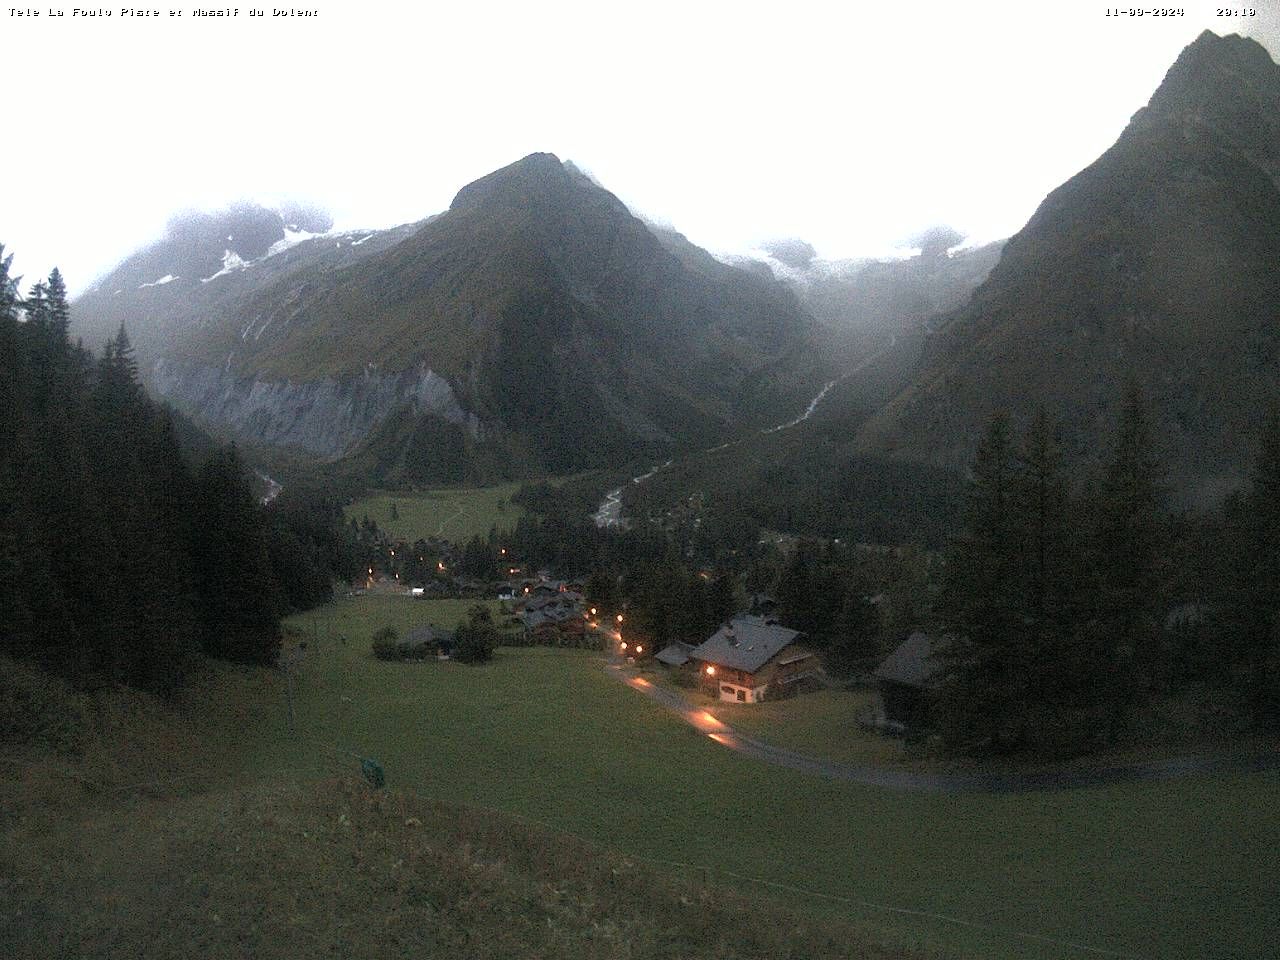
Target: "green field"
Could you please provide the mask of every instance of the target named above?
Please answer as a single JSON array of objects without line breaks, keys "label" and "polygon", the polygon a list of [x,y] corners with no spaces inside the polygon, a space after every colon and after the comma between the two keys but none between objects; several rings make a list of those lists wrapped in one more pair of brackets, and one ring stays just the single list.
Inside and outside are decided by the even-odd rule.
[{"label": "green field", "polygon": [[716,882],[772,892],[815,911],[840,914],[894,945],[918,944],[948,955],[980,957],[1081,957],[1100,950],[1134,957],[1271,957],[1280,926],[1274,891],[1280,888],[1280,774],[1213,777],[1019,796],[935,795],[897,792],[813,778],[732,754],[606,674],[596,653],[503,649],[489,665],[375,662],[368,655],[368,634],[383,623],[448,622],[463,617],[467,602],[366,597],[335,604],[293,621],[315,640],[294,687],[299,735],[283,732],[284,705],[243,744],[244,762],[304,768],[347,762],[340,751],[349,749],[384,763],[390,782],[441,800],[508,811],[639,857],[669,862],[671,871],[707,870]]},{"label": "green field", "polygon": [[[484,538],[495,526],[500,532],[512,529],[523,514],[522,508],[510,501],[519,488],[520,483],[510,483],[491,487],[446,489],[417,492],[382,492],[373,494],[348,506],[345,511],[347,518],[359,521],[366,515],[392,536],[409,542],[433,536],[460,543],[478,535]],[[392,518],[392,504],[396,507],[397,519]]]}]

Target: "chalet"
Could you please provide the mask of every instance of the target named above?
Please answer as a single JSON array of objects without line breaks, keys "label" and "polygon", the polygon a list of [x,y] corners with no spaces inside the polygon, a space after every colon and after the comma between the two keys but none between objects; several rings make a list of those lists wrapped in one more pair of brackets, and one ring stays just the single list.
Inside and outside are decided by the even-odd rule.
[{"label": "chalet", "polygon": [[879,682],[886,724],[907,729],[918,728],[927,724],[930,694],[941,676],[941,666],[935,658],[936,644],[925,632],[917,631],[910,634],[875,670],[874,675]]},{"label": "chalet", "polygon": [[514,605],[517,614],[530,613],[538,611],[569,610],[580,610],[580,603],[570,594],[538,594],[523,598]]},{"label": "chalet", "polygon": [[571,637],[581,638],[585,633],[586,619],[582,611],[575,607],[550,603],[546,603],[532,609],[527,609],[516,615],[515,619],[524,631],[527,637],[535,642],[553,644],[562,638]]},{"label": "chalet", "polygon": [[473,578],[458,576],[453,577],[454,586],[459,595],[464,596],[478,597],[487,592],[487,584],[483,581]]},{"label": "chalet", "polygon": [[531,596],[546,595],[552,596],[565,591],[566,587],[564,581],[543,581],[534,585],[529,592]]},{"label": "chalet", "polygon": [[405,648],[414,655],[421,656],[433,650],[440,659],[447,659],[452,651],[454,640],[454,631],[431,624],[418,626],[410,631],[402,642]]},{"label": "chalet", "polygon": [[689,658],[696,663],[704,684],[722,700],[750,703],[760,702],[771,688],[780,693],[800,680],[820,677],[818,659],[811,651],[796,643],[801,633],[756,616],[742,615],[724,625],[706,641],[690,651]]},{"label": "chalet", "polygon": [[522,597],[516,604],[516,611],[521,612],[530,612],[540,610],[550,606],[555,606],[559,604],[558,595],[539,594]]},{"label": "chalet", "polygon": [[403,644],[409,651],[417,651],[434,648],[435,636],[435,627],[431,625],[421,625],[410,630],[404,639]]}]

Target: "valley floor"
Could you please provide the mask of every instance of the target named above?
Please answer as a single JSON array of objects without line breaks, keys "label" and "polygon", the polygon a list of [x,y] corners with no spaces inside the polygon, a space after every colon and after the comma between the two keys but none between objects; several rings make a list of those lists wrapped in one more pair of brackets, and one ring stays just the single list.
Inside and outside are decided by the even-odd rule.
[{"label": "valley floor", "polygon": [[[629,908],[581,906],[609,888],[568,888],[558,874],[545,881],[579,906],[570,927],[601,931],[591,953],[532,939],[532,953],[499,938],[485,956],[695,956],[673,905],[703,886],[747,898],[763,911],[794,911],[792,956],[863,956],[862,943],[949,957],[1268,957],[1280,933],[1278,907],[1280,774],[1272,771],[1026,794],[928,795],[823,779],[736,755],[607,675],[599,655],[579,651],[501,649],[491,664],[383,663],[369,657],[368,636],[385,623],[457,622],[468,604],[366,595],[294,619],[311,642],[292,683],[295,724],[290,730],[283,677],[277,672],[235,672],[219,693],[239,714],[210,726],[208,777],[184,788],[171,779],[200,764],[179,758],[172,769],[154,771],[155,784],[97,812],[59,808],[56,793],[24,809],[5,802],[0,873],[23,912],[1,907],[0,944],[39,944],[39,931],[70,929],[108,937],[103,910],[146,918],[120,928],[166,940],[166,909],[177,928],[215,921],[245,937],[267,930],[310,955],[345,936],[372,936],[347,914],[354,910],[404,956],[409,931],[437,930],[442,945],[468,925],[450,920],[461,907],[438,891],[432,870],[490,877],[507,892],[474,892],[477,902],[493,895],[517,932],[530,916],[557,929],[552,893],[528,885],[528,875],[462,832],[439,831],[424,846],[457,862],[422,872],[402,846],[405,819],[428,819],[401,804],[419,805],[460,822],[522,823],[576,838],[575,860],[601,848],[657,878],[616,894]],[[280,883],[261,888],[263,903],[214,888],[252,841],[274,850],[288,837]],[[377,758],[397,794],[382,800],[398,819],[380,820],[367,793],[332,778],[358,772],[358,757]],[[164,885],[193,877],[177,899],[150,893],[141,863],[178,864]],[[784,956],[747,927],[743,939],[720,940],[718,956]],[[343,816],[369,830],[368,843],[345,840]],[[398,859],[421,871],[403,891],[394,875]],[[808,939],[828,920],[840,943]],[[613,928],[638,949],[628,954],[607,938]],[[24,776],[28,794],[42,782],[33,765]],[[193,913],[204,888],[218,905]],[[670,923],[674,939],[645,941]],[[97,955],[123,955],[105,938]],[[253,859],[243,862],[247,875],[267,869]],[[348,955],[374,955],[357,939]]]}]

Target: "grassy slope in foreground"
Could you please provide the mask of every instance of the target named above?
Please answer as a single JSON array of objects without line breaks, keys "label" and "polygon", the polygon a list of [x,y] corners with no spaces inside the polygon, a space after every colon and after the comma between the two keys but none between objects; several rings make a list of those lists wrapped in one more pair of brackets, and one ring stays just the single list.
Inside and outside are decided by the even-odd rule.
[{"label": "grassy slope in foreground", "polygon": [[[938,796],[900,793],[806,777],[732,754],[606,675],[592,654],[539,650],[501,650],[493,663],[481,668],[435,663],[404,665],[372,662],[359,638],[413,609],[411,600],[368,597],[319,611],[320,642],[298,685],[299,713],[313,740],[296,748],[296,761],[326,755],[321,743],[350,743],[385,763],[390,780],[441,800],[496,808],[534,818],[629,854],[706,867],[724,883],[738,883],[727,872],[824,894],[973,921],[978,928],[798,894],[795,900],[869,925],[894,944],[918,943],[956,955],[987,957],[1077,957],[1089,954],[1027,934],[1140,957],[1268,957],[1280,929],[1273,893],[1280,884],[1280,824],[1271,812],[1280,804],[1280,776],[1271,773],[1014,796]],[[342,633],[354,639],[345,649],[325,639]],[[355,705],[344,717],[343,696]]]},{"label": "grassy slope in foreground", "polygon": [[[459,544],[475,536],[485,537],[494,526],[501,532],[513,529],[524,511],[510,500],[519,488],[519,482],[482,488],[438,489],[420,492],[378,492],[352,504],[344,510],[347,517],[358,522],[367,516],[394,537],[411,543],[420,538],[437,536]],[[397,520],[391,517],[392,504],[396,506]]]},{"label": "grassy slope in foreground", "polygon": [[[515,812],[631,856],[706,866],[713,886],[740,886],[767,913],[777,897],[809,916],[840,917],[866,930],[870,942],[917,943],[959,957],[1086,957],[1089,953],[1015,932],[1143,957],[1270,957],[1280,929],[1273,893],[1280,881],[1277,775],[1209,777],[1163,783],[1025,796],[921,796],[823,781],[760,765],[719,748],[655,705],[608,677],[590,654],[502,650],[490,666],[376,663],[367,656],[367,633],[386,622],[457,621],[468,604],[368,597],[318,611],[319,634],[297,681],[298,731],[286,729],[283,679],[275,672],[223,669],[183,723],[186,735],[149,720],[166,764],[120,773],[107,757],[100,778],[122,783],[155,779],[180,800],[211,781],[250,783],[244,802],[250,812],[271,801],[255,784],[320,786],[331,772],[354,766],[334,745],[349,745],[384,762],[392,785],[439,801]],[[35,809],[0,798],[0,883],[20,880],[0,895],[0,937],[24,936],[42,910],[46,929],[72,921],[92,924],[100,895],[118,915],[138,912],[158,939],[186,926],[190,901],[234,856],[234,823],[227,827],[229,851],[188,860],[182,845],[218,811],[142,804],[101,825],[89,812],[57,810],[78,788],[24,764],[17,785],[25,795],[42,785],[50,791]],[[297,915],[290,955],[326,955],[332,926],[308,932],[307,919],[322,914],[356,927],[368,920],[373,896],[366,886],[352,886],[350,898],[333,893],[350,851],[341,847],[323,869],[297,868],[310,878],[265,906],[221,921],[280,932]],[[161,895],[149,891],[145,864],[169,856],[189,869],[193,884]],[[974,921],[976,927],[746,883],[728,872],[829,895]],[[34,910],[19,925],[9,912],[9,893],[34,883],[23,895]],[[298,857],[316,831],[282,817],[278,830],[297,827]],[[806,953],[802,955],[857,956],[858,947]],[[138,943],[121,941],[118,956],[139,956]],[[688,880],[688,869],[657,865],[657,870]],[[271,850],[281,836],[253,836]]]},{"label": "grassy slope in foreground", "polygon": [[616,958],[905,958],[906,954],[867,946],[855,928],[808,917],[786,907],[656,871],[563,835],[491,814],[433,802],[403,791],[373,792],[358,780],[327,778],[316,783],[260,782],[248,787],[166,799],[144,799],[86,816],[16,828],[0,860],[3,876],[16,878],[0,908],[0,954],[7,957],[288,958],[549,958],[609,960]]}]

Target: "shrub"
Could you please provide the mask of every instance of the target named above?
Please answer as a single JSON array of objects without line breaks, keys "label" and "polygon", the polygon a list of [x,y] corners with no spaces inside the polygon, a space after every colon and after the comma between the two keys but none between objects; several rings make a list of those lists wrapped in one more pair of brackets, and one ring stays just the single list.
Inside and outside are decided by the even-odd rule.
[{"label": "shrub", "polygon": [[474,628],[469,624],[463,624],[457,628],[452,656],[456,660],[470,664],[485,662],[492,658],[496,637],[486,631]]},{"label": "shrub", "polygon": [[488,609],[477,604],[470,609],[468,622],[458,626],[456,630],[452,658],[465,663],[481,663],[491,659],[499,638],[499,634]]},{"label": "shrub", "polygon": [[698,689],[701,685],[701,678],[698,672],[688,669],[674,669],[669,674],[674,685],[680,688],[694,690]]},{"label": "shrub", "polygon": [[377,659],[384,660],[398,660],[403,658],[404,654],[397,631],[393,626],[387,626],[375,632],[372,637],[372,652]]}]

